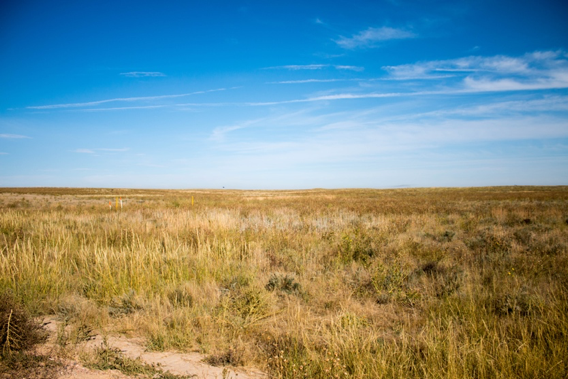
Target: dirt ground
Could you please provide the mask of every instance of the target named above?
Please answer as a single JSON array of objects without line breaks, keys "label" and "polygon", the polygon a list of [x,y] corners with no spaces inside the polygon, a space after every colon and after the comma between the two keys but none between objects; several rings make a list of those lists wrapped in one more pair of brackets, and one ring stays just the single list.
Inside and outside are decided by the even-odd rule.
[{"label": "dirt ground", "polygon": [[[109,347],[119,349],[124,356],[133,359],[140,358],[145,364],[155,365],[165,372],[177,375],[183,375],[193,377],[197,379],[267,379],[267,375],[254,368],[242,368],[216,367],[204,362],[205,356],[195,352],[189,353],[167,352],[147,352],[143,346],[143,341],[135,338],[117,337],[110,336],[106,339]],[[67,358],[62,360],[63,365],[58,374],[58,379],[125,379],[135,377],[126,375],[117,370],[107,370],[103,371],[90,369],[82,365],[79,360]],[[40,352],[46,354],[52,353],[57,349],[56,338],[59,322],[55,317],[44,319],[45,327],[50,336],[46,344],[40,347]],[[94,338],[77,346],[74,350],[73,356],[92,351],[103,344],[103,339],[102,335],[96,335]]]}]

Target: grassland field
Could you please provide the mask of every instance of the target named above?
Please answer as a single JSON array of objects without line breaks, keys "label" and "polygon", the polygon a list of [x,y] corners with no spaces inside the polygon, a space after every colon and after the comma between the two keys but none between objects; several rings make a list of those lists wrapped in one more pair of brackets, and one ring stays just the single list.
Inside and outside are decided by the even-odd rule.
[{"label": "grassland field", "polygon": [[[83,188],[0,188],[0,292],[11,296],[33,316],[56,315],[68,327],[59,340],[63,352],[95,332],[141,337],[149,351],[200,351],[215,365],[256,366],[274,378],[568,378],[568,187],[512,187],[371,190],[367,189],[282,191],[91,189]],[[123,208],[115,208],[117,196],[123,199]]]}]

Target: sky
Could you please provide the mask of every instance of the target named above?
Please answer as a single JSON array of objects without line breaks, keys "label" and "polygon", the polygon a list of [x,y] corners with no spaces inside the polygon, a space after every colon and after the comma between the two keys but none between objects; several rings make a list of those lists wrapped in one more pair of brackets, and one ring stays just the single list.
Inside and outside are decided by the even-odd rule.
[{"label": "sky", "polygon": [[568,2],[564,0],[468,1],[459,0],[193,1],[47,1],[5,0],[0,3],[0,186],[9,187],[233,188],[254,189],[451,187],[514,185],[567,185],[568,179]]}]

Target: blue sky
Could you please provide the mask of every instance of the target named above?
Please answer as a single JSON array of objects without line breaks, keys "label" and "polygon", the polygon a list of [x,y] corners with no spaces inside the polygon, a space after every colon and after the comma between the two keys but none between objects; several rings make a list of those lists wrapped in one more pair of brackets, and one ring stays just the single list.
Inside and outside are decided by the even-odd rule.
[{"label": "blue sky", "polygon": [[404,187],[568,184],[568,3],[564,1],[415,1],[395,0],[371,1],[28,1],[2,1],[0,7],[0,186],[61,186],[86,187],[286,189],[291,188]]}]

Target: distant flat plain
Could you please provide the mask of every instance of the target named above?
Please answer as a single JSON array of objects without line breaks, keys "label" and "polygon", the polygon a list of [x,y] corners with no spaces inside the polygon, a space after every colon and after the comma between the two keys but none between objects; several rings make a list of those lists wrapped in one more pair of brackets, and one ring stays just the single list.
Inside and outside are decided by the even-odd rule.
[{"label": "distant flat plain", "polygon": [[568,371],[568,187],[516,187],[300,190],[272,191],[228,190],[156,190],[73,188],[0,188],[0,292],[9,292],[35,316],[57,317],[68,327],[59,337],[60,353],[90,362],[97,358],[81,353],[81,343],[92,333],[141,338],[147,351],[194,351],[204,354],[209,363],[221,366],[255,366],[275,378],[565,378]]}]

